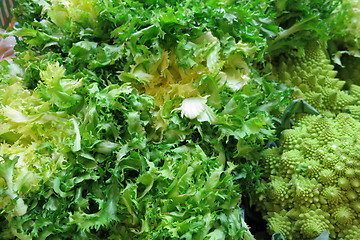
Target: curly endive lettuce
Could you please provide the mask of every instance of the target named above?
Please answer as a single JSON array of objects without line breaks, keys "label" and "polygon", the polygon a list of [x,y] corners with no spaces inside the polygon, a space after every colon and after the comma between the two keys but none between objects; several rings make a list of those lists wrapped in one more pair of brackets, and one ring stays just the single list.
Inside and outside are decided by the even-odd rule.
[{"label": "curly endive lettuce", "polygon": [[25,200],[28,194],[39,191],[42,187],[43,183],[52,178],[66,163],[67,154],[75,140],[74,120],[68,113],[53,110],[50,104],[41,98],[38,91],[31,91],[25,88],[22,84],[21,72],[16,64],[3,67],[3,73],[7,71],[6,80],[1,80],[0,103],[0,166],[1,212],[8,212],[3,216],[9,219],[14,217],[18,217],[26,214],[29,207]]},{"label": "curly endive lettuce", "polygon": [[[131,71],[121,73],[120,79],[126,82],[131,82],[141,93],[155,97],[154,98],[155,109],[154,113],[158,120],[153,127],[161,132],[165,131],[168,126],[170,121],[169,117],[173,111],[181,110],[181,115],[201,122],[205,121],[215,125],[219,120],[216,112],[222,104],[220,93],[222,91],[231,93],[238,91],[250,81],[250,68],[248,64],[249,59],[253,58],[256,50],[255,46],[240,42],[236,43],[232,38],[223,39],[222,42],[211,34],[211,32],[207,32],[198,38],[187,42],[181,42],[174,51],[165,51],[159,56],[153,56],[149,59],[143,59],[131,67]],[[189,64],[185,66],[180,65],[185,59]],[[248,59],[246,62],[244,56]]]},{"label": "curly endive lettuce", "polygon": [[330,19],[332,34],[334,35],[329,42],[328,50],[331,55],[333,61],[338,72],[338,77],[346,81],[348,87],[352,84],[357,84],[358,86],[360,82],[359,79],[359,58],[360,54],[359,50],[360,46],[360,37],[359,33],[360,29],[360,2],[357,0],[344,0],[342,3],[337,9],[334,14]]},{"label": "curly endive lettuce", "polygon": [[333,14],[328,21],[330,25],[331,35],[332,35],[331,44],[334,44],[332,51],[338,51],[336,54],[342,55],[340,54],[346,53],[358,57],[360,44],[360,37],[359,33],[360,27],[360,10],[359,6],[360,2],[357,0],[344,0],[336,9]]},{"label": "curly endive lettuce", "polygon": [[[191,239],[224,239],[251,238],[243,219],[242,212],[239,205],[240,199],[239,185],[234,183],[232,173],[237,167],[230,162],[225,166],[225,154],[219,143],[208,156],[198,144],[191,143],[181,146],[166,144],[154,144],[147,142],[145,130],[148,120],[151,100],[144,96],[140,96],[128,84],[122,86],[110,86],[100,91],[96,85],[89,86],[88,100],[79,116],[84,115],[78,125],[81,132],[81,149],[72,149],[61,167],[36,191],[29,192],[23,202],[18,203],[17,209],[21,210],[23,205],[29,207],[18,217],[6,214],[7,221],[1,235],[5,239],[15,236],[22,239],[55,237],[61,233],[61,239],[71,238],[76,239],[116,239],[120,236],[124,239],[152,239],[164,237],[173,238],[185,237]],[[110,114],[111,109],[124,111],[124,120],[117,118]]]},{"label": "curly endive lettuce", "polygon": [[47,11],[48,16],[50,17],[51,21],[55,23],[58,27],[63,28],[74,33],[79,31],[79,25],[81,25],[97,31],[94,31],[94,34],[99,34],[100,27],[98,16],[101,10],[101,5],[98,4],[96,0],[90,0],[85,1],[77,0],[51,0],[48,6],[43,2]]},{"label": "curly endive lettuce", "polygon": [[302,118],[294,128],[283,131],[280,147],[263,150],[261,163],[265,170],[263,186],[259,187],[259,200],[256,205],[264,214],[269,230],[273,233],[278,232],[282,234],[288,239],[311,239],[317,237],[324,231],[329,232],[331,238],[337,239],[342,238],[348,240],[358,238],[360,234],[358,230],[360,211],[360,204],[357,193],[360,189],[358,157],[356,153],[360,147],[357,133],[360,129],[360,123],[348,114],[340,113],[334,119],[321,116],[307,116]]},{"label": "curly endive lettuce", "polygon": [[[121,190],[121,217],[123,221],[118,222],[111,229],[127,239],[200,239],[225,239],[252,238],[244,232],[246,226],[242,221],[242,214],[238,204],[241,196],[237,191],[238,185],[234,184],[232,173],[236,166],[231,164],[227,166],[223,166],[222,153],[218,156],[210,157],[198,146],[189,145],[177,147],[161,145],[149,146],[141,152],[145,154],[131,154],[118,160],[118,168],[131,168],[139,172],[139,177],[135,179],[129,179],[125,188]],[[148,170],[144,172],[134,168],[134,160],[141,162],[147,166]],[[77,224],[83,224],[85,219],[79,219]],[[117,239],[115,235],[110,239]]]},{"label": "curly endive lettuce", "polygon": [[344,8],[346,12],[345,13],[348,21],[346,23],[346,28],[342,29],[343,32],[351,35],[346,37],[351,37],[358,47],[360,37],[359,33],[360,29],[360,2],[357,0],[351,0],[353,1],[347,0],[342,1],[342,5]]},{"label": "curly endive lettuce", "polygon": [[274,8],[270,8],[270,10],[275,12],[276,25],[279,27],[279,32],[271,39],[269,39],[268,46],[269,44],[268,50],[271,55],[277,55],[281,53],[286,53],[290,50],[295,49],[301,52],[310,42],[321,40],[326,42],[334,37],[339,32],[335,28],[332,20],[334,17],[341,27],[346,26],[346,21],[343,21],[343,16],[340,14],[336,14],[342,7],[342,0],[330,0],[325,3],[321,0],[306,0],[302,1],[292,0],[274,0]]}]

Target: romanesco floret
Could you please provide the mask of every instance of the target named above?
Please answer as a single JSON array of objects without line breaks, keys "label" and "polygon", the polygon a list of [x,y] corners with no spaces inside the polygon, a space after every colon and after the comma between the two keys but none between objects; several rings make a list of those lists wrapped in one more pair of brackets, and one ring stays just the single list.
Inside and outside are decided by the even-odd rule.
[{"label": "romanesco floret", "polygon": [[285,211],[283,211],[279,213],[272,213],[271,216],[268,217],[267,220],[271,229],[274,229],[274,231],[280,233],[284,235],[290,235],[291,231],[291,222]]},{"label": "romanesco floret", "polygon": [[360,187],[360,156],[354,153],[358,152],[360,144],[357,134],[360,130],[360,122],[356,120],[346,113],[341,113],[333,118],[327,118],[320,115],[303,117],[299,124],[292,129],[284,130],[279,147],[267,149],[262,153],[264,157],[262,162],[265,172],[263,179],[265,186],[259,195],[257,206],[263,212],[268,223],[268,227],[271,233],[280,232],[288,239],[312,239],[318,236],[324,231],[329,232],[332,239],[358,239],[359,233],[357,228],[360,224],[360,203],[359,199]]},{"label": "romanesco floret", "polygon": [[329,215],[321,210],[319,209],[315,209],[317,210],[310,210],[306,212],[299,215],[299,219],[295,224],[294,228],[297,230],[294,234],[294,236],[298,236],[300,237],[295,239],[304,239],[304,238],[299,236],[299,235],[303,236],[307,236],[306,238],[315,238],[321,234],[322,232],[331,228],[330,223],[328,220]]},{"label": "romanesco floret", "polygon": [[348,230],[345,238],[343,239],[346,240],[360,239],[360,228],[358,226],[354,226]]}]

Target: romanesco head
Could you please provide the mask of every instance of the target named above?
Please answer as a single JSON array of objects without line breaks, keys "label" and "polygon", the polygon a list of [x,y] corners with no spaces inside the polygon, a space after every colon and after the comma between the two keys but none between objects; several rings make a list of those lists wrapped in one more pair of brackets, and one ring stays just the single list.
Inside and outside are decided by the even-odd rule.
[{"label": "romanesco head", "polygon": [[284,82],[294,89],[293,96],[292,94],[293,99],[303,99],[320,112],[327,115],[332,116],[346,110],[358,113],[360,119],[360,109],[358,109],[360,104],[359,86],[354,85],[354,87],[351,86],[352,90],[348,92],[343,89],[346,82],[337,78],[337,71],[335,71],[328,55],[319,43],[312,43],[307,46],[302,54],[296,53],[292,53],[279,57],[279,62],[274,62],[275,74],[279,80]]},{"label": "romanesco head", "polygon": [[268,222],[268,228],[272,233],[280,232],[288,239],[313,239],[324,231],[329,232],[332,239],[358,239],[352,237],[360,235],[356,227],[359,226],[360,212],[360,155],[356,154],[360,148],[360,142],[357,136],[360,131],[360,122],[354,119],[350,114],[340,113],[334,118],[319,116],[304,116],[293,129],[284,130],[281,138],[279,147],[264,150],[262,163],[267,173],[263,177],[266,186],[261,193],[262,199],[258,201],[258,207],[264,212],[265,218]]}]

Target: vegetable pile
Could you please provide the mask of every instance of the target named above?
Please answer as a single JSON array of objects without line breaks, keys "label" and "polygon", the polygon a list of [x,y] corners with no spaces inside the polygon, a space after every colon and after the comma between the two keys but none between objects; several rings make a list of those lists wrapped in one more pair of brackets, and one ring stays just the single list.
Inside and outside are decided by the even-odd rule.
[{"label": "vegetable pile", "polygon": [[[257,227],[248,226],[251,218],[266,219],[269,234],[288,239],[311,239],[327,233],[331,239],[343,238],[347,240],[359,238],[359,158],[356,151],[359,147],[357,132],[360,127],[360,90],[356,67],[350,65],[359,58],[359,6],[352,1],[307,1],[279,0],[220,1],[46,0],[20,1],[15,11],[20,25],[8,34],[16,37],[15,58],[10,62],[0,61],[0,211],[0,239],[170,239],[219,240],[258,239]],[[254,205],[261,213],[251,212]]]}]

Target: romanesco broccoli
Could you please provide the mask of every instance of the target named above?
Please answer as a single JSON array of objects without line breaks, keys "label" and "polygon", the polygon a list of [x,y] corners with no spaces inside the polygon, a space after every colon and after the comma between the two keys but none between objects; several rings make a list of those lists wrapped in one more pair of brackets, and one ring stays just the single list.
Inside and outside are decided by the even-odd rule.
[{"label": "romanesco broccoli", "polygon": [[274,63],[275,69],[275,74],[277,78],[294,88],[293,99],[303,99],[322,113],[330,116],[348,109],[352,112],[356,113],[360,113],[359,102],[359,86],[355,85],[350,85],[350,91],[344,91],[343,88],[346,82],[337,78],[337,71],[334,70],[334,66],[332,65],[328,56],[319,43],[311,43],[305,48],[304,52],[299,52],[279,57],[279,63]]},{"label": "romanesco broccoli", "polygon": [[319,115],[304,116],[293,129],[283,130],[280,147],[267,149],[263,152],[262,165],[265,171],[263,184],[259,188],[260,194],[257,206],[263,211],[270,231],[282,233],[288,239],[311,239],[317,237],[324,231],[329,232],[331,238],[338,239],[343,238],[347,240],[359,239],[360,232],[357,227],[360,223],[360,202],[359,198],[360,186],[360,158],[357,153],[360,149],[360,144],[358,134],[360,130],[360,123],[347,113],[340,113],[334,119]]}]

